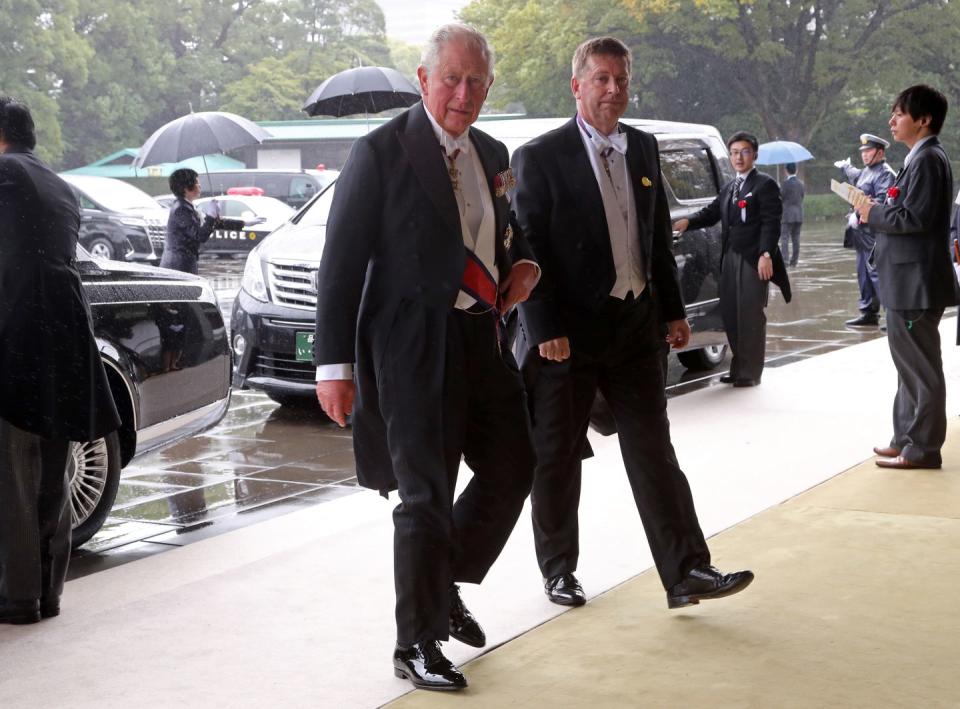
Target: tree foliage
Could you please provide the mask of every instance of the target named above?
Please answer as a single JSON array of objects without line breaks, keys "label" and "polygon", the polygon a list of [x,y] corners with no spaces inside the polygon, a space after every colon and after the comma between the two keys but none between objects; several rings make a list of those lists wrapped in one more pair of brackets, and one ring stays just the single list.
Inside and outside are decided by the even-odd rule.
[{"label": "tree foliage", "polygon": [[0,92],[16,96],[30,105],[38,124],[39,154],[58,167],[76,167],[123,147],[139,145],[157,127],[192,110],[230,110],[261,120],[305,117],[299,110],[312,89],[336,71],[359,65],[393,65],[385,34],[385,19],[376,0],[49,0],[5,0],[0,6],[0,62],[5,69]]},{"label": "tree foliage", "polygon": [[[587,37],[611,34],[625,41],[634,53],[631,115],[716,124],[725,135],[739,128],[754,130],[762,140],[796,140],[827,156],[849,154],[860,132],[884,133],[892,97],[908,84],[926,81],[941,88],[955,106],[960,100],[960,3],[943,0],[617,0],[601,3],[590,0],[575,4],[559,0],[475,0],[460,14],[488,34],[498,54],[498,79],[490,98],[501,109],[521,105],[534,114],[569,115],[574,109],[569,87],[570,59],[577,44]],[[945,131],[948,144],[955,140]]]}]

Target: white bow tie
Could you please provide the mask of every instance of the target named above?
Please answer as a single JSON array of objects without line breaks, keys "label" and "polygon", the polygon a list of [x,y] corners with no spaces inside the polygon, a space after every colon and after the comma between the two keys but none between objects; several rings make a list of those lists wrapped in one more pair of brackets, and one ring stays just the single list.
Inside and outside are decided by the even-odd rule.
[{"label": "white bow tie", "polygon": [[452,155],[457,151],[461,154],[467,154],[470,152],[471,142],[469,138],[469,128],[460,136],[455,138],[442,129],[440,132],[440,141],[441,145],[448,156]]},{"label": "white bow tie", "polygon": [[621,155],[625,155],[627,151],[627,133],[616,133],[608,136],[595,135],[594,141],[600,151],[603,152],[609,148],[618,151]]}]

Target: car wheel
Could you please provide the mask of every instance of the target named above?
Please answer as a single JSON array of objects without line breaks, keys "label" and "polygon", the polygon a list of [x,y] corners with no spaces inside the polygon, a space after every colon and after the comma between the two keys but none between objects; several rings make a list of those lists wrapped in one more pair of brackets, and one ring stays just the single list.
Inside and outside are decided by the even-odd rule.
[{"label": "car wheel", "polygon": [[714,345],[700,349],[681,352],[677,354],[679,360],[687,369],[696,370],[705,370],[714,369],[722,363],[726,355],[727,345]]},{"label": "car wheel", "polygon": [[96,237],[91,240],[87,249],[93,256],[103,259],[113,260],[115,251],[112,244],[107,238],[101,237]]},{"label": "car wheel", "polygon": [[70,488],[70,498],[73,529],[72,545],[75,549],[90,540],[102,526],[111,510],[116,497],[121,474],[119,437],[116,432],[111,432],[107,436],[88,443],[73,443],[67,469]]},{"label": "car wheel", "polygon": [[322,410],[315,396],[302,396],[283,392],[265,391],[269,398],[284,407],[303,410],[312,412],[325,419],[330,420]]}]

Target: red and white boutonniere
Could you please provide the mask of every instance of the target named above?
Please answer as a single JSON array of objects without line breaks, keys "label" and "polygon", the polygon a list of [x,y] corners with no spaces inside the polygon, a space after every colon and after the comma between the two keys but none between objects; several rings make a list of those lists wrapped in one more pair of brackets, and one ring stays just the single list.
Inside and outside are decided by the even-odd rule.
[{"label": "red and white boutonniere", "polygon": [[513,175],[511,167],[495,175],[493,181],[495,196],[498,198],[505,196],[509,190],[513,189],[516,185],[516,181]]},{"label": "red and white boutonniere", "polygon": [[894,185],[890,187],[887,191],[887,201],[891,202],[897,199],[900,195],[901,191],[899,187]]},{"label": "red and white boutonniere", "polygon": [[752,193],[746,195],[742,198],[738,200],[737,205],[740,210],[741,221],[745,223],[747,216],[747,209],[748,203],[747,198],[751,197]]}]

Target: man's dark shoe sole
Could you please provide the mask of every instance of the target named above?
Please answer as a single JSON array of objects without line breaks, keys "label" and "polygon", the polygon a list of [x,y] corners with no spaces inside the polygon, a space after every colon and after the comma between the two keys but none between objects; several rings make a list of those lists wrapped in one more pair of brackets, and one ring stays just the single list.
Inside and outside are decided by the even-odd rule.
[{"label": "man's dark shoe sole", "polygon": [[437,685],[423,682],[415,677],[410,675],[404,670],[394,666],[394,674],[397,678],[410,681],[416,688],[421,689],[437,691],[459,691],[467,687],[466,683],[462,686],[450,684]]},{"label": "man's dark shoe sole", "polygon": [[745,589],[754,579],[754,574],[751,572],[742,572],[737,578],[732,580],[732,582],[726,585],[705,593],[673,596],[668,596],[668,608],[673,609],[696,605],[702,600],[708,600],[726,597],[737,593]]}]

